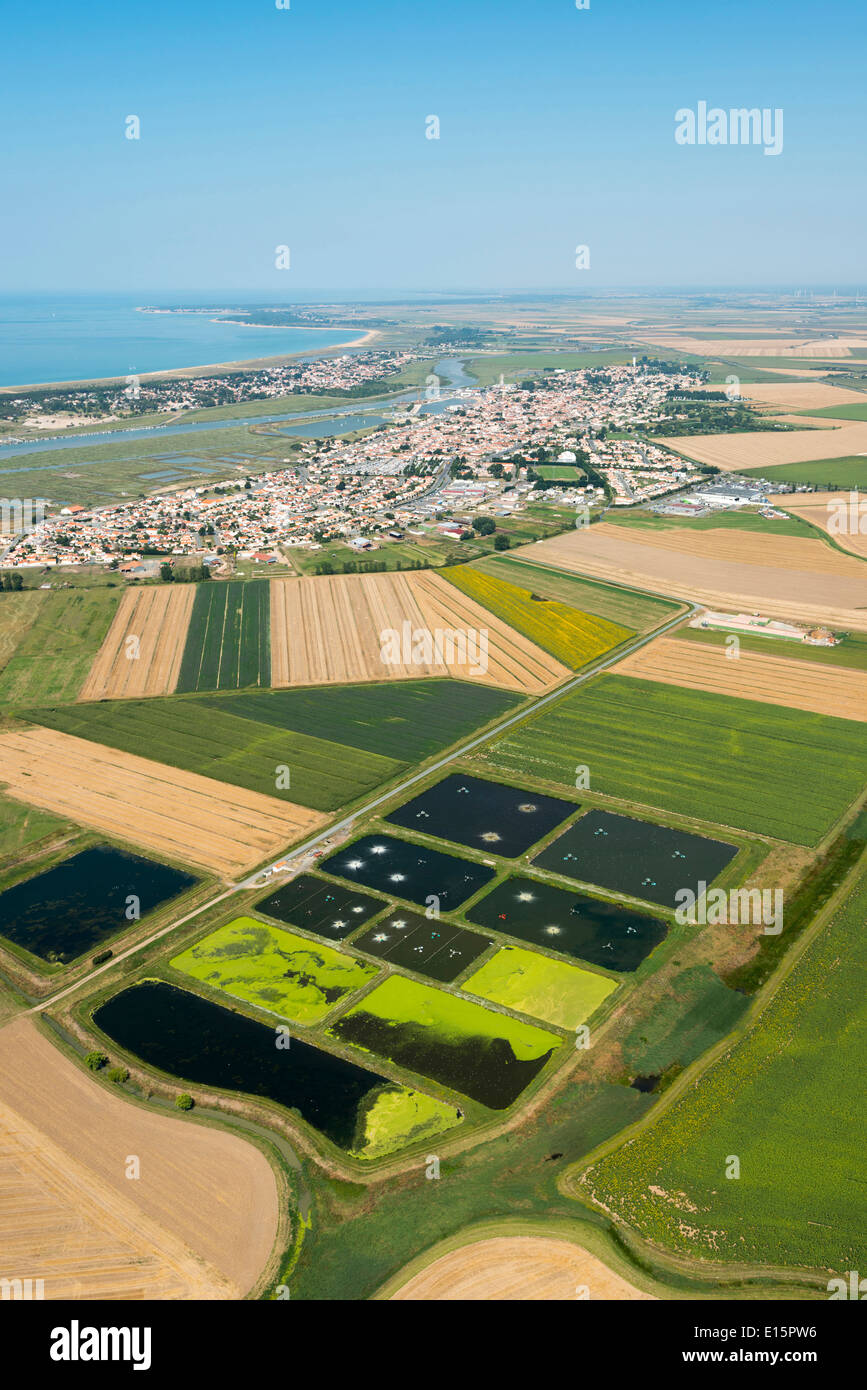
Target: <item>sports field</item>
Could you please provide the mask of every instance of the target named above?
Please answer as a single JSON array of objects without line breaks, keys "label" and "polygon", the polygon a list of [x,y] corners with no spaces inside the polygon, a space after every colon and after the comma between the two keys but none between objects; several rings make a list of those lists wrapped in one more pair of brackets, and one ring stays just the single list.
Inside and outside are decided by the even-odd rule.
[{"label": "sports field", "polygon": [[830,710],[837,716],[851,720],[867,721],[867,673],[837,665],[822,666],[816,663],[786,658],[786,644],[781,642],[778,656],[742,651],[737,658],[731,658],[726,648],[662,637],[629,656],[615,668],[616,673],[693,689],[709,691],[791,708],[825,713]]},{"label": "sports field", "polygon": [[196,591],[192,584],[175,584],[130,589],[124,593],[111,626],[79,694],[81,701],[163,695],[173,692],[176,685]]},{"label": "sports field", "polygon": [[[238,874],[275,855],[320,825],[324,817],[295,803],[237,789],[230,794],[222,783],[53,730],[39,728],[0,733],[0,762],[8,796],[183,863],[192,863],[226,875]],[[147,740],[138,747],[155,747]]]},{"label": "sports field", "polygon": [[253,580],[248,582],[206,583],[197,586],[176,686],[178,693],[270,685],[269,599],[270,581]]},{"label": "sports field", "polygon": [[217,929],[171,960],[171,965],[182,974],[298,1024],[314,1024],[326,1016],[345,996],[366,984],[378,974],[376,968],[323,944],[314,943],[289,931],[243,916]]},{"label": "sports field", "polygon": [[[688,1258],[819,1268],[825,1277],[865,1268],[867,1217],[860,1174],[867,1109],[863,1084],[867,1019],[863,982],[867,964],[867,940],[863,928],[867,907],[867,877],[863,873],[855,890],[813,942],[746,1036],[727,1051],[704,1077],[634,1138],[591,1167],[582,1186],[608,1210],[653,1242]],[[741,1171],[737,1180],[726,1177],[727,1154],[738,1156]]]},{"label": "sports field", "polygon": [[[323,811],[336,809],[397,774],[403,764],[390,758],[234,715],[227,700],[204,710],[198,701],[171,699],[104,702],[30,711],[28,717],[34,722],[132,754],[144,749],[157,754],[160,763],[269,797],[278,797]],[[237,799],[223,786],[218,794],[225,800]]]},{"label": "sports field", "polygon": [[515,947],[503,947],[461,985],[464,991],[562,1028],[574,1029],[588,1020],[604,1000],[616,987],[616,983],[605,976],[544,956],[537,952]]},{"label": "sports field", "polygon": [[502,578],[469,566],[455,566],[445,571],[448,581],[537,644],[571,669],[576,670],[620,644],[632,635],[632,630],[615,624],[606,619],[583,613],[554,599],[537,595],[532,589],[520,587]]},{"label": "sports field", "polygon": [[867,750],[862,723],[624,676],[604,675],[569,695],[476,756],[491,770],[517,776],[528,773],[561,786],[574,786],[576,765],[589,765],[592,791],[720,825],[749,830],[805,845],[817,845],[861,791],[867,770]]}]

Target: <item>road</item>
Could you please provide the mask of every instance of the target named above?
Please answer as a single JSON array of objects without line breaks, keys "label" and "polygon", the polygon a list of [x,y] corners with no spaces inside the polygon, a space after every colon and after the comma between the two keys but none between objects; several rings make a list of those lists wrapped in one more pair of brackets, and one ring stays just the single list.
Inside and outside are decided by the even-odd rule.
[{"label": "road", "polygon": [[209,911],[218,904],[237,893],[248,891],[256,885],[263,886],[262,878],[265,871],[288,858],[298,859],[387,803],[422,781],[538,713],[542,709],[621,661],[627,656],[700,612],[701,605],[689,604],[687,613],[680,613],[661,626],[623,646],[613,655],[601,659],[553,690],[535,700],[529,707],[505,718],[484,733],[462,744],[434,763],[426,766],[312,837],[293,847],[254,874],[222,891],[188,914],[173,921],[150,936],[116,955],[108,962],[25,1012],[38,1014],[76,991],[90,984],[102,974],[147,948],[172,931]]}]

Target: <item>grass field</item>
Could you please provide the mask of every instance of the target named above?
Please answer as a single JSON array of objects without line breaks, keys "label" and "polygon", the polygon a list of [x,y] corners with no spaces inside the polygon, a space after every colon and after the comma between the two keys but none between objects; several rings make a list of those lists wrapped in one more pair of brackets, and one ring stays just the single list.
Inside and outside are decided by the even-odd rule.
[{"label": "grass field", "polygon": [[592,581],[542,565],[504,556],[485,558],[474,564],[473,568],[586,613],[595,615],[635,632],[641,632],[660,624],[677,612],[678,604],[612,585]]},{"label": "grass field", "polygon": [[517,947],[506,947],[498,951],[461,985],[463,990],[559,1027],[574,1029],[588,1020],[604,1000],[617,987],[615,982],[600,974]]},{"label": "grass field", "polygon": [[49,595],[45,593],[30,590],[13,593],[0,593],[0,672],[5,667],[24,637],[36,621],[40,610]]},{"label": "grass field", "polygon": [[[821,665],[840,666],[867,671],[867,634],[857,633],[848,634],[836,647],[813,646],[802,642],[777,639],[738,633],[740,650],[759,654],[800,660]],[[727,639],[731,634],[718,630],[684,627],[677,630],[678,641],[686,640],[719,647],[725,647]]]},{"label": "grass field", "polygon": [[765,518],[758,512],[749,512],[739,508],[733,511],[717,512],[701,517],[680,517],[661,515],[642,510],[614,508],[606,516],[606,521],[616,525],[654,531],[685,529],[718,531],[731,529],[781,535],[815,538],[816,530],[806,522],[795,517],[781,518]]},{"label": "grass field", "polygon": [[863,402],[801,410],[796,413],[804,416],[848,420],[867,420],[867,402]]},{"label": "grass field", "polygon": [[500,577],[469,566],[461,566],[447,569],[444,576],[460,590],[549,652],[565,665],[575,670],[622,643],[632,635],[632,630],[612,623],[607,619],[583,613],[554,599],[536,596],[532,590],[519,587]]},{"label": "grass field", "polygon": [[240,917],[216,930],[170,961],[174,969],[191,978],[295,1023],[315,1024],[325,1017],[346,995],[362,987],[376,976],[378,969],[338,951],[249,917]]},{"label": "grass field", "polygon": [[204,583],[197,588],[176,688],[179,693],[270,685],[270,583],[266,579],[248,582]]},{"label": "grass field", "polygon": [[[7,867],[20,855],[43,840],[60,835],[65,830],[71,828],[68,823],[52,815],[0,795],[0,853]],[[0,781],[2,781],[2,769],[0,769]]]},{"label": "grass field", "polygon": [[465,681],[437,680],[250,693],[206,698],[196,702],[204,710],[224,711],[263,724],[340,743],[409,763],[420,762],[454,743],[468,738],[476,729],[506,714],[519,703],[519,696]]},{"label": "grass field", "polygon": [[740,469],[745,476],[762,477],[776,483],[781,482],[825,488],[856,489],[863,488],[867,482],[867,456],[855,455],[804,462]]},{"label": "grass field", "polygon": [[546,375],[557,370],[575,371],[582,368],[610,365],[623,365],[631,362],[632,354],[623,350],[595,351],[559,351],[552,348],[464,358],[464,368],[482,387],[498,383],[502,374],[508,382],[522,376]]},{"label": "grass field", "polygon": [[[0,674],[0,705],[7,705],[49,701],[70,701],[76,698],[110,626],[122,591],[102,588],[91,590],[82,588],[39,594],[44,601],[36,607],[34,620],[23,633],[15,651]],[[0,614],[10,599],[31,597],[31,595],[0,595]]]},{"label": "grass field", "polygon": [[[584,1186],[598,1200],[645,1237],[688,1258],[809,1267],[840,1275],[867,1263],[867,1217],[860,1174],[867,1106],[863,1084],[867,1015],[863,987],[867,948],[863,925],[867,911],[867,876],[863,871],[855,890],[811,945],[746,1036],[717,1061],[708,1074],[631,1141],[590,1167]],[[725,1178],[726,1155],[740,1158],[740,1178]]]},{"label": "grass field", "polygon": [[[142,701],[104,702],[30,711],[28,717],[37,723],[129,753],[144,753],[164,764],[268,795],[288,797],[295,803],[322,811],[336,809],[396,775],[403,764],[386,757],[232,715],[228,705],[209,709],[205,718],[198,702],[159,698]],[[278,769],[289,768],[289,785],[277,790]]]},{"label": "grass field", "polygon": [[539,465],[536,470],[543,479],[557,481],[563,481],[574,480],[583,475],[583,471],[572,465]]},{"label": "grass field", "polygon": [[752,831],[809,846],[817,844],[861,791],[867,770],[867,753],[861,723],[627,677],[605,675],[573,693],[476,756],[490,769],[517,776],[529,773],[557,785],[574,786],[576,765],[589,765],[592,791],[710,822]]}]

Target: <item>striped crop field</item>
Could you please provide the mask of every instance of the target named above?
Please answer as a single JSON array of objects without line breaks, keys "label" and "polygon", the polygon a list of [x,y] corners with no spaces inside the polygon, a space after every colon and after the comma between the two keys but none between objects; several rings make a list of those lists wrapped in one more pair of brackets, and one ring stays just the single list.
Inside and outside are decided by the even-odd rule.
[{"label": "striped crop field", "polygon": [[567,666],[575,670],[622,643],[633,634],[631,630],[605,618],[589,614],[470,566],[459,566],[445,571],[447,579],[464,593],[539,645]]},{"label": "striped crop field", "polygon": [[270,627],[269,580],[244,582],[206,583],[197,587],[176,689],[180,693],[270,685]]}]

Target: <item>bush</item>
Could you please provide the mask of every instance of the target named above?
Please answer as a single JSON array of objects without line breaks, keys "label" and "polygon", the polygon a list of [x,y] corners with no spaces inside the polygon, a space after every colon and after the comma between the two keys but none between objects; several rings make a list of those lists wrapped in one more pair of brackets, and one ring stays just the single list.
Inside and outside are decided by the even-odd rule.
[{"label": "bush", "polygon": [[180,1093],[175,1100],[175,1107],[182,1111],[188,1111],[192,1109],[194,1105],[194,1099],[187,1093]]},{"label": "bush", "polygon": [[117,1084],[123,1084],[128,1080],[130,1074],[128,1069],[120,1064],[109,1069],[107,1073],[108,1079]]},{"label": "bush", "polygon": [[100,1051],[92,1051],[85,1056],[85,1064],[91,1071],[96,1072],[103,1068],[108,1063],[108,1058],[106,1054]]},{"label": "bush", "polygon": [[499,533],[495,535],[494,546],[495,550],[502,551],[509,549],[511,544],[510,539],[505,533]]}]

